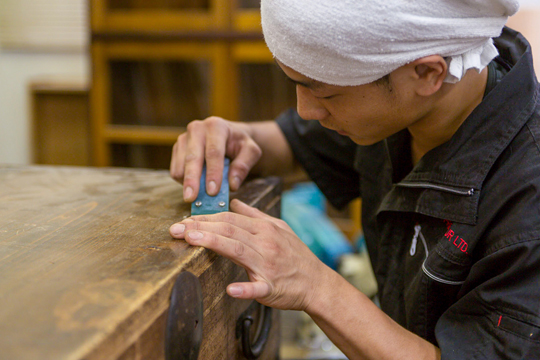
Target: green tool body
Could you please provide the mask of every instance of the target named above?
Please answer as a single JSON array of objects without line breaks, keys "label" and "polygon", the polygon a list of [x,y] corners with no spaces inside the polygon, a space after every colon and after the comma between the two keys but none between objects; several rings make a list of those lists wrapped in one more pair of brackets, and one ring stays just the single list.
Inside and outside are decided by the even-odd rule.
[{"label": "green tool body", "polygon": [[200,215],[220,213],[220,212],[229,211],[229,184],[228,177],[230,160],[225,157],[224,162],[223,176],[220,190],[216,196],[211,196],[206,193],[206,163],[203,167],[203,170],[201,175],[199,191],[196,200],[191,205],[191,215]]}]

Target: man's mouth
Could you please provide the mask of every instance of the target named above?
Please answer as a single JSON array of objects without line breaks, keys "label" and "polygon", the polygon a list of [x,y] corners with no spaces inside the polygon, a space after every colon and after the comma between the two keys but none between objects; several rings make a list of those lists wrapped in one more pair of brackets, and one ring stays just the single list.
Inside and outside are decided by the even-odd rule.
[{"label": "man's mouth", "polygon": [[348,133],[344,131],[339,129],[335,129],[330,127],[326,125],[321,122],[320,123],[321,125],[326,128],[330,130],[332,130],[336,132],[341,135],[348,136],[350,135]]}]

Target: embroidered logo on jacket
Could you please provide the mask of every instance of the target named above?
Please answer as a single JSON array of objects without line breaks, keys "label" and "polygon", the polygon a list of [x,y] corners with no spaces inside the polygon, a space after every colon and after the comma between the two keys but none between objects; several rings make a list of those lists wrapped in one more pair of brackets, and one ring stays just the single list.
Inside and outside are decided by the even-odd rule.
[{"label": "embroidered logo on jacket", "polygon": [[467,254],[468,254],[467,251],[468,245],[466,241],[455,233],[451,228],[451,227],[453,223],[447,220],[445,220],[445,222],[447,226],[447,231],[445,234],[445,236],[448,240],[450,242],[455,246],[461,251]]}]

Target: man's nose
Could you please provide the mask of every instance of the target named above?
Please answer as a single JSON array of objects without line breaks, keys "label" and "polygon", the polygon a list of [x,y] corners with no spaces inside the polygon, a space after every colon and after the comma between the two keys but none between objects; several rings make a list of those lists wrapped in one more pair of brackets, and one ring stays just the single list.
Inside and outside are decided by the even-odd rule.
[{"label": "man's nose", "polygon": [[316,97],[312,94],[310,90],[300,85],[296,85],[297,101],[297,111],[300,117],[305,120],[317,120],[319,121],[324,119],[330,114],[327,110]]}]

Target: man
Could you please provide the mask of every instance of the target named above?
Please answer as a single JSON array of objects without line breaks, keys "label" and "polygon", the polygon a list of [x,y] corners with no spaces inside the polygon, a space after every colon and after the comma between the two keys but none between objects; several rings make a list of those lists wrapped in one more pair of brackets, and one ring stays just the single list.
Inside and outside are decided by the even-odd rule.
[{"label": "man", "polygon": [[174,147],[170,174],[183,183],[185,201],[195,200],[203,161],[208,162],[207,189],[212,195],[220,187],[224,155],[232,158],[229,179],[232,190],[237,189],[250,171],[263,175],[288,173],[301,165],[333,204],[341,207],[360,195],[363,201],[363,224],[367,245],[378,282],[382,311],[312,254],[287,225],[237,201],[230,203],[233,212],[187,219],[170,227],[171,235],[196,246],[205,246],[245,267],[251,282],[230,284],[226,290],[230,296],[255,300],[275,308],[305,310],[350,359],[540,359],[540,120],[539,91],[527,42],[516,32],[502,28],[507,18],[517,11],[517,3],[509,0],[399,1],[262,0],[261,8],[265,40],[285,74],[297,85],[297,113],[287,112],[274,122],[250,124],[229,122],[218,118],[192,122]]}]

